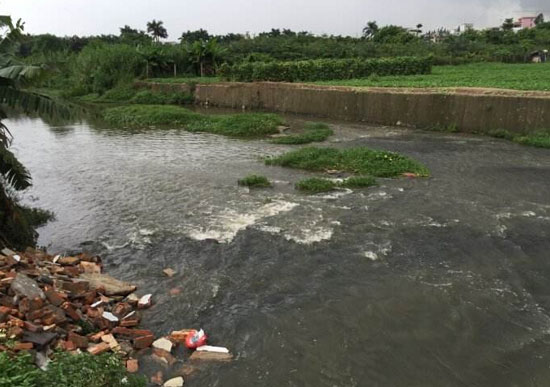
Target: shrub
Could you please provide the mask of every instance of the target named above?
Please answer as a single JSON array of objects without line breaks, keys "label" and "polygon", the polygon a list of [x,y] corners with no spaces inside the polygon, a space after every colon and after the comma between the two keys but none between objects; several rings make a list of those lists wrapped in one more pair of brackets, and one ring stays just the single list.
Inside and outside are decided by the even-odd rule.
[{"label": "shrub", "polygon": [[286,81],[290,82],[301,81],[316,81],[342,79],[364,78],[374,74],[378,76],[395,75],[427,74],[431,72],[432,62],[431,57],[420,58],[412,57],[398,57],[396,58],[366,59],[322,59],[299,61],[277,62],[246,62],[230,66],[224,66],[221,70],[222,76],[228,79],[238,81],[272,81],[277,82]]},{"label": "shrub", "polygon": [[238,185],[243,186],[245,186],[253,188],[262,188],[271,187],[272,184],[270,182],[265,176],[257,175],[249,175],[244,178],[239,180],[238,181]]},{"label": "shrub", "polygon": [[108,90],[122,84],[127,84],[133,81],[134,78],[143,74],[146,66],[146,61],[133,47],[121,44],[113,45],[89,45],[85,47],[77,58],[74,65],[73,74],[75,74],[74,82],[86,89],[87,93],[97,93],[102,94]]}]

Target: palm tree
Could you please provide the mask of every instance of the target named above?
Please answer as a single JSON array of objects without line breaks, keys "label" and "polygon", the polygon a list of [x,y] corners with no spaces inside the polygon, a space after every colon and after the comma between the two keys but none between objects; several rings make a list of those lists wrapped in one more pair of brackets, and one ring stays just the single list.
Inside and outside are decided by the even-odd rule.
[{"label": "palm tree", "polygon": [[150,33],[157,43],[161,41],[160,40],[162,37],[164,39],[168,37],[168,34],[166,29],[163,25],[162,21],[151,20],[153,21],[147,23],[147,32]]},{"label": "palm tree", "polygon": [[376,21],[370,21],[366,24],[368,25],[363,28],[363,37],[367,38],[368,39],[372,39],[377,32],[378,32],[379,28]]},{"label": "palm tree", "polygon": [[22,34],[24,25],[20,20],[14,24],[10,16],[0,16],[0,31],[6,31],[0,35],[0,244],[9,244],[15,247],[25,247],[33,243],[36,236],[33,228],[24,215],[24,208],[18,205],[14,193],[30,187],[32,183],[29,171],[19,162],[14,154],[9,150],[12,140],[12,135],[2,120],[8,117],[2,106],[16,107],[27,113],[33,112],[52,116],[59,113],[63,114],[63,107],[57,105],[48,97],[25,90],[21,88],[31,79],[36,77],[43,72],[41,67],[25,65],[17,61],[13,55],[15,46]]}]

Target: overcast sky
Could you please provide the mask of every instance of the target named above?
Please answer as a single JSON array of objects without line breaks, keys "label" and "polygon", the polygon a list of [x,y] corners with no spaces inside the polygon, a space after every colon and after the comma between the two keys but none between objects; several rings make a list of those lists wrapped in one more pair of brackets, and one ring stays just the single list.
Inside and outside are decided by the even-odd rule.
[{"label": "overcast sky", "polygon": [[26,31],[32,33],[51,33],[59,35],[119,34],[119,27],[127,25],[144,30],[146,22],[152,19],[163,20],[170,36],[168,40],[177,40],[183,31],[203,28],[214,34],[223,34],[228,32],[245,33],[256,33],[274,28],[288,28],[298,31],[306,30],[318,34],[326,33],[357,36],[368,20],[377,20],[379,25],[394,24],[412,27],[421,22],[428,30],[440,27],[451,28],[465,22],[474,23],[476,28],[499,25],[505,17],[516,17],[546,11],[550,18],[550,0],[329,0],[93,0],[0,0],[0,13],[23,19],[26,23]]}]

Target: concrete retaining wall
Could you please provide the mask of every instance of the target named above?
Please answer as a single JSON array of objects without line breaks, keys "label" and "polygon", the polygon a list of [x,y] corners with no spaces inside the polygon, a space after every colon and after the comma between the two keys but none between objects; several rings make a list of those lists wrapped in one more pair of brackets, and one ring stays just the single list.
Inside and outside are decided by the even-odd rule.
[{"label": "concrete retaining wall", "polygon": [[[491,130],[502,129],[518,133],[550,128],[550,94],[540,93],[524,93],[488,91],[484,94],[473,90],[463,91],[418,90],[414,91],[403,89],[328,87],[296,84],[264,82],[260,83],[224,83],[196,85],[194,92],[196,103],[214,106],[254,110],[258,109],[276,112],[304,114],[334,119],[365,122],[386,125],[400,125],[422,128],[455,126],[462,131],[483,133]],[[170,85],[174,87],[189,87],[185,85]]]}]

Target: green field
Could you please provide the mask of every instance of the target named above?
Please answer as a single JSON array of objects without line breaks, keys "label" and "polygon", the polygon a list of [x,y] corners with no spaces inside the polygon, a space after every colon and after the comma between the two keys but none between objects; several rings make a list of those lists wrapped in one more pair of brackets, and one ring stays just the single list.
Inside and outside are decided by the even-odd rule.
[{"label": "green field", "polygon": [[522,90],[550,91],[550,63],[534,64],[475,63],[466,65],[454,66],[434,66],[432,74],[423,75],[371,77],[364,79],[343,80],[318,82],[314,84],[365,87],[406,87],[421,88],[432,87],[436,88],[443,87],[472,87],[495,88]]}]

